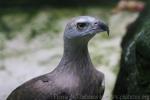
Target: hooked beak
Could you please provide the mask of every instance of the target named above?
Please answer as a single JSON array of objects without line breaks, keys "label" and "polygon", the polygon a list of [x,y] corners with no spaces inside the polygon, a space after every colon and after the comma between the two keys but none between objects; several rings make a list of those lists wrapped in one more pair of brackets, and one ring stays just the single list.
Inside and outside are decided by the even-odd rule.
[{"label": "hooked beak", "polygon": [[102,31],[106,31],[109,37],[109,29],[108,25],[104,24],[100,27],[104,30]]},{"label": "hooked beak", "polygon": [[101,31],[102,32],[106,31],[109,37],[109,29],[108,25],[107,25],[103,23],[99,22],[98,27]]}]

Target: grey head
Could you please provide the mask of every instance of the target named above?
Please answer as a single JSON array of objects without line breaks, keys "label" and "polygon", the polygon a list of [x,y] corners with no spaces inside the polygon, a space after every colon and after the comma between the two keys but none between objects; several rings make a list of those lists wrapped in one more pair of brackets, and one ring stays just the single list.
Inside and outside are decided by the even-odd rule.
[{"label": "grey head", "polygon": [[70,20],[66,26],[64,34],[64,39],[71,40],[90,40],[96,33],[100,33],[106,31],[107,31],[108,36],[109,34],[109,29],[108,27],[104,22],[97,18],[89,16],[78,16],[80,17],[76,17]]}]

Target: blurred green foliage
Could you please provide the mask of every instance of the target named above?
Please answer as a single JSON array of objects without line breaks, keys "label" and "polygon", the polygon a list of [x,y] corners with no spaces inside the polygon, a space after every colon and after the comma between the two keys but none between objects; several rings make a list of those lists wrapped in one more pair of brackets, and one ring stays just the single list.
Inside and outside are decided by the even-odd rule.
[{"label": "blurred green foliage", "polygon": [[[104,17],[101,19],[107,19],[107,18],[110,13],[111,12],[108,12],[106,8],[104,8],[102,9],[108,13],[103,13],[103,16],[100,10],[99,12],[99,8],[80,8],[82,7],[75,9],[71,9],[62,8],[64,9],[51,8],[47,8],[35,10],[36,9],[29,10],[9,9],[5,10],[1,10],[0,21],[0,34],[4,35],[7,39],[11,39],[17,35],[20,34],[22,34],[29,39],[31,39],[35,37],[40,34],[44,34],[45,33],[50,35],[51,36],[52,36],[54,32],[56,34],[62,32],[62,27],[66,22],[60,22],[61,19],[65,19],[66,20],[70,18],[71,17],[81,15],[86,15],[89,13],[93,15]],[[61,26],[59,25],[63,25]]]}]

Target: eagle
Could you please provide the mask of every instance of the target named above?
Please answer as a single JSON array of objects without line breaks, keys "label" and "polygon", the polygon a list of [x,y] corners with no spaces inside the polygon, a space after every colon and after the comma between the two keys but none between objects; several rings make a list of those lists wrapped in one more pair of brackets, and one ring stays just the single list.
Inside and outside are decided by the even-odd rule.
[{"label": "eagle", "polygon": [[88,43],[92,38],[94,36],[98,33],[104,32],[105,31],[109,34],[109,27],[101,20],[97,18],[89,16],[79,16],[71,19],[66,26],[64,33],[63,40],[64,38],[64,50],[63,55],[58,65],[53,71],[35,78],[31,79],[15,89],[8,97],[7,100],[84,100],[101,100],[102,97],[104,93],[105,85],[104,80],[105,82],[104,74],[96,69],[92,63],[88,50]]}]

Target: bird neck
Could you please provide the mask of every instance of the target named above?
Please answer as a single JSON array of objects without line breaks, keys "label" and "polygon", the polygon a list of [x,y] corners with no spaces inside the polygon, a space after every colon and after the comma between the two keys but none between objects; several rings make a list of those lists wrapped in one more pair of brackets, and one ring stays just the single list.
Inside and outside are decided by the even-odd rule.
[{"label": "bird neck", "polygon": [[70,42],[68,43],[64,43],[64,52],[63,57],[65,57],[65,59],[71,60],[75,61],[74,60],[76,61],[84,59],[88,59],[87,60],[89,59],[89,55],[87,43],[76,43]]},{"label": "bird neck", "polygon": [[92,65],[93,67],[93,65],[90,58],[88,50],[88,42],[83,41],[82,43],[81,41],[79,42],[66,40],[65,42],[64,40],[64,53],[60,63],[59,66],[63,66],[64,69],[70,67],[68,68],[74,69],[74,68],[78,70],[79,68],[79,70],[87,68],[90,68]]}]

